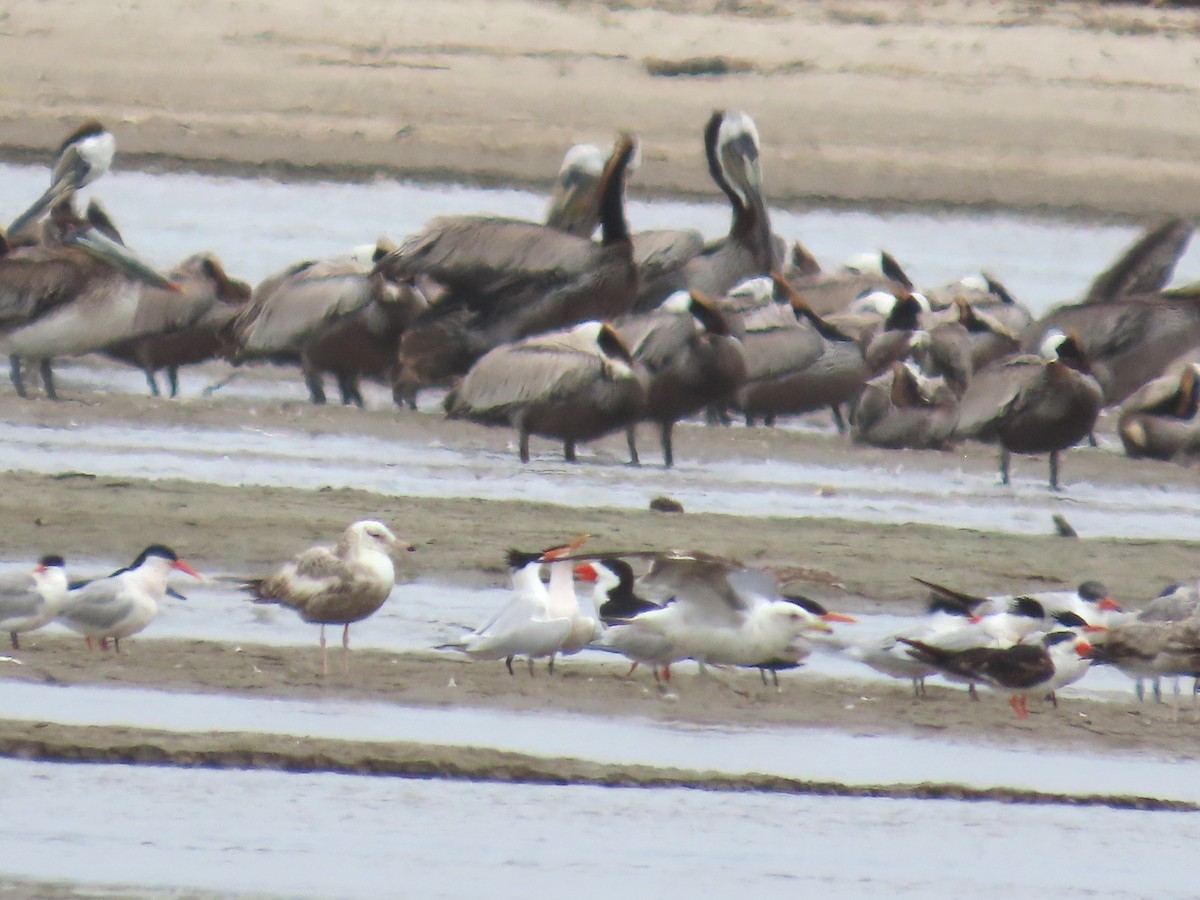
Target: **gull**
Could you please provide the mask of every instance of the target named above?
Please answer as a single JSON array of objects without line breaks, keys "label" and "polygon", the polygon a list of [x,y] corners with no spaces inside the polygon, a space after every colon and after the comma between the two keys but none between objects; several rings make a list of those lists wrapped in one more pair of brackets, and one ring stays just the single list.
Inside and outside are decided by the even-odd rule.
[{"label": "gull", "polygon": [[118,570],[109,576],[87,582],[70,590],[57,616],[58,621],[74,631],[84,635],[90,649],[93,639],[98,639],[103,650],[111,639],[115,650],[119,653],[119,641],[146,628],[158,614],[160,604],[168,590],[167,578],[174,569],[197,578],[202,577],[170,548],[160,544],[153,544],[144,549],[130,566]]},{"label": "gull", "polygon": [[401,544],[395,536],[381,521],[361,519],[347,527],[336,547],[315,546],[294,557],[267,578],[242,580],[242,588],[249,591],[255,603],[272,603],[295,609],[304,622],[320,624],[320,641],[323,676],[328,674],[325,628],[327,624],[343,624],[342,653],[343,672],[348,674],[349,626],[374,614],[388,598],[395,583],[395,570],[389,551]]},{"label": "gull", "polygon": [[42,556],[35,568],[27,574],[0,582],[0,631],[9,631],[13,650],[20,649],[18,634],[35,630],[55,619],[67,595],[68,583],[63,557],[56,555]]}]

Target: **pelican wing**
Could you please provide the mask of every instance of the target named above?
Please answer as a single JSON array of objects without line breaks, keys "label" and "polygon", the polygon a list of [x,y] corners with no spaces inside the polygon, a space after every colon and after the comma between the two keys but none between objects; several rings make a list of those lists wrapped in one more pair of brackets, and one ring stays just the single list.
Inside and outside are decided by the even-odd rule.
[{"label": "pelican wing", "polygon": [[657,312],[628,318],[617,325],[617,329],[635,359],[643,364],[652,373],[671,364],[695,332],[694,320],[690,313]]},{"label": "pelican wing", "polygon": [[531,286],[544,289],[567,281],[595,265],[600,246],[587,239],[541,225],[508,219],[463,216],[435,219],[420,233],[380,260],[376,267],[398,281],[421,274],[430,276],[458,293],[472,309],[489,309],[498,295]]},{"label": "pelican wing", "polygon": [[1166,287],[1194,231],[1192,224],[1182,219],[1169,219],[1145,232],[1115,262],[1111,267],[1097,276],[1090,286],[1083,302],[1090,303],[1114,300],[1127,295],[1156,293]]},{"label": "pelican wing", "polygon": [[217,259],[209,254],[196,254],[182,262],[169,272],[170,279],[182,288],[182,292],[173,292],[149,285],[141,286],[131,336],[160,334],[179,330],[209,319],[212,324],[225,324],[236,314],[250,292],[248,286],[227,276]]},{"label": "pelican wing", "polygon": [[1042,375],[1046,361],[1037,356],[1023,355],[1009,358],[986,368],[972,378],[960,402],[959,421],[954,433],[964,436],[976,436],[986,440],[990,438],[992,428],[1011,411],[1020,408],[1027,400],[1029,389]]},{"label": "pelican wing", "polygon": [[642,281],[649,282],[682,269],[688,261],[700,253],[704,247],[704,239],[700,233],[689,229],[665,229],[638,232],[632,236],[633,259]]},{"label": "pelican wing", "polygon": [[353,314],[367,305],[377,293],[369,265],[350,259],[303,263],[263,282],[255,290],[236,327],[244,348],[251,353],[268,353],[295,348],[323,324]]},{"label": "pelican wing", "polygon": [[0,257],[0,328],[11,327],[30,321],[72,300],[86,289],[93,280],[109,269],[103,264],[80,252],[61,248],[28,247]]},{"label": "pelican wing", "polygon": [[543,338],[498,347],[480,359],[448,401],[447,411],[453,417],[503,415],[506,410],[532,401],[566,397],[611,371],[612,365],[594,346],[589,350],[564,339]]}]

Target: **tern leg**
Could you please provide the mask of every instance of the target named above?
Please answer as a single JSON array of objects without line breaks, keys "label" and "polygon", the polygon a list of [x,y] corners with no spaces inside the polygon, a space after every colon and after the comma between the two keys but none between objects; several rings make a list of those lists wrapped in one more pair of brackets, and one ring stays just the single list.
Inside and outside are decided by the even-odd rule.
[{"label": "tern leg", "polygon": [[640,465],[640,461],[636,445],[636,424],[630,424],[626,429],[627,444],[629,451],[631,465]]},{"label": "tern leg", "polygon": [[46,395],[49,399],[57,400],[58,398],[55,388],[52,367],[52,360],[48,358],[41,360],[39,366],[40,375]]},{"label": "tern leg", "polygon": [[514,656],[511,655],[505,658],[505,664],[510,675],[510,676],[514,675],[512,664],[513,662]]},{"label": "tern leg", "polygon": [[[638,667],[640,663],[634,661],[624,677],[626,678],[630,678]],[[656,681],[658,680],[657,670],[654,672]]]},{"label": "tern leg", "polygon": [[573,463],[577,462],[576,453],[576,442],[572,439],[564,441],[564,458],[566,462]]},{"label": "tern leg", "polygon": [[1059,451],[1051,451],[1049,459],[1049,485],[1051,490],[1060,491],[1061,487],[1059,481]]},{"label": "tern leg", "polygon": [[107,652],[108,648],[108,639],[103,637],[99,641],[99,647],[102,652]]},{"label": "tern leg", "polygon": [[552,653],[549,659],[548,666],[548,674],[552,676],[554,673],[554,667],[556,656],[557,655]]},{"label": "tern leg", "polygon": [[26,398],[27,394],[24,385],[21,368],[21,360],[18,355],[14,354],[9,357],[10,365],[10,379],[16,391],[17,395],[21,398]]},{"label": "tern leg", "polygon": [[1001,483],[1006,486],[1010,485],[1010,475],[1009,471],[1011,456],[1010,452],[1006,448],[1001,448],[1000,459],[1000,469]]},{"label": "tern leg", "polygon": [[349,622],[344,625],[342,642],[343,650],[342,658],[343,664],[343,674],[349,674],[349,639],[348,635],[349,629]]},{"label": "tern leg", "polygon": [[1055,709],[1059,708],[1058,707],[1058,703],[1056,693],[1052,691],[1048,694],[1047,698],[1052,704]]},{"label": "tern leg", "polygon": [[320,634],[319,641],[321,650],[322,662],[322,675],[328,675],[328,666],[326,645],[325,627],[323,623],[320,627]]},{"label": "tern leg", "polygon": [[531,678],[534,676],[534,661],[532,657],[527,658],[528,671]]},{"label": "tern leg", "polygon": [[670,421],[664,421],[660,423],[661,433],[661,439],[664,462],[664,467],[669,468],[673,467],[673,447],[672,443],[673,425],[674,423]]}]

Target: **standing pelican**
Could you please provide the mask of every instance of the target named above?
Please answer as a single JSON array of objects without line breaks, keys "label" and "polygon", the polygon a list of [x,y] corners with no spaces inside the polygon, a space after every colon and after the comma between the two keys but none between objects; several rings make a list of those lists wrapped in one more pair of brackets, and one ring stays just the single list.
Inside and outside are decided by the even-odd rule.
[{"label": "standing pelican", "polygon": [[63,199],[69,197],[77,190],[91,183],[108,171],[115,152],[115,138],[97,120],[87,120],[66,138],[59,148],[50,186],[28,209],[15,219],[9,227],[8,233],[15,237],[40,218],[42,214]]},{"label": "standing pelican", "polygon": [[[725,317],[713,302],[696,291],[674,294],[654,313],[638,315],[618,322],[616,328],[629,348],[634,360],[645,367],[649,380],[645,418],[659,424],[665,468],[673,465],[672,433],[675,422],[710,405],[724,406],[745,379],[746,365],[741,341],[732,335]],[[630,425],[628,437],[632,461],[636,461],[635,425]]]},{"label": "standing pelican", "polygon": [[765,275],[778,268],[780,254],[776,248],[762,191],[759,136],[755,124],[745,113],[738,111],[715,111],[705,128],[705,147],[711,176],[729,199],[732,207],[732,219],[728,236],[708,247],[685,266],[684,274],[687,287],[712,296],[722,296],[747,278]]},{"label": "standing pelican", "polygon": [[575,463],[576,442],[594,439],[631,424],[643,415],[646,402],[646,377],[612,327],[592,320],[567,331],[555,332],[500,346],[483,356],[445,400],[445,410],[449,418],[463,418],[489,425],[507,425],[518,429],[520,461],[529,462],[529,436],[535,434],[564,441],[564,459]]},{"label": "standing pelican", "polygon": [[21,373],[21,359],[38,359],[47,396],[56,399],[50,360],[56,356],[83,354],[136,334],[136,326],[143,301],[141,285],[150,285],[178,293],[179,287],[132,254],[129,250],[74,213],[68,197],[52,208],[42,245],[9,250],[6,236],[0,232],[0,352],[10,356],[12,382],[19,396],[26,396]]},{"label": "standing pelican", "polygon": [[170,292],[148,285],[142,285],[142,296],[134,329],[140,335],[119,341],[104,348],[104,355],[138,367],[144,372],[152,396],[161,396],[155,372],[166,367],[170,398],[178,395],[178,371],[181,366],[204,362],[220,356],[225,344],[224,333],[250,296],[250,286],[228,275],[218,259],[210,253],[192,255],[170,271],[168,276],[183,289],[180,293]]},{"label": "standing pelican", "polygon": [[1058,477],[1059,453],[1087,436],[1094,426],[1103,402],[1100,386],[1088,372],[1086,359],[1075,336],[1056,331],[1048,335],[1042,346],[1040,355],[1020,355],[1003,360],[975,374],[961,400],[957,436],[997,442],[1001,445],[1000,472],[1003,484],[1009,484],[1010,453],[1034,454],[1050,453],[1049,483],[1052,490],[1060,490]]},{"label": "standing pelican", "polygon": [[637,292],[637,276],[624,212],[623,179],[637,147],[634,138],[625,134],[617,142],[601,176],[600,205],[602,239],[599,243],[538,224],[493,218],[455,217],[434,220],[418,235],[379,261],[376,268],[398,282],[424,275],[445,286],[447,292],[414,322],[401,341],[402,378],[411,383],[436,384],[466,372],[477,358],[502,343],[596,319],[608,319],[631,311]]},{"label": "standing pelican", "polygon": [[366,252],[325,260],[301,262],[263,280],[254,290],[250,300],[232,325],[234,362],[263,358],[284,362],[300,362],[313,404],[325,403],[323,372],[332,371],[336,375],[344,404],[363,405],[357,382],[362,374],[391,381],[395,373],[396,355],[401,333],[425,307],[424,298],[408,284],[396,284],[373,267],[391,246],[382,240]]}]

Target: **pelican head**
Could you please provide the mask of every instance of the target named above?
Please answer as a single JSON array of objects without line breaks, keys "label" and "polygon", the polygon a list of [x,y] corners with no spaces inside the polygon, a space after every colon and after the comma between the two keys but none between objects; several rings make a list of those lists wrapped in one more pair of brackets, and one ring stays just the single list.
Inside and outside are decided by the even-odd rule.
[{"label": "pelican head", "polygon": [[8,230],[12,234],[17,234],[35,222],[58,202],[84,186],[91,183],[108,171],[115,153],[115,138],[97,120],[87,120],[66,138],[59,148],[50,186],[33,204],[13,221]]},{"label": "pelican head", "polygon": [[590,237],[599,223],[599,187],[607,159],[605,153],[597,146],[590,144],[578,144],[571,147],[564,156],[546,213],[546,225],[583,237]]},{"label": "pelican head", "polygon": [[728,186],[738,197],[743,206],[749,206],[758,199],[761,192],[762,179],[760,157],[760,142],[757,128],[749,116],[742,112],[734,110],[721,113],[715,144],[717,162]]}]

